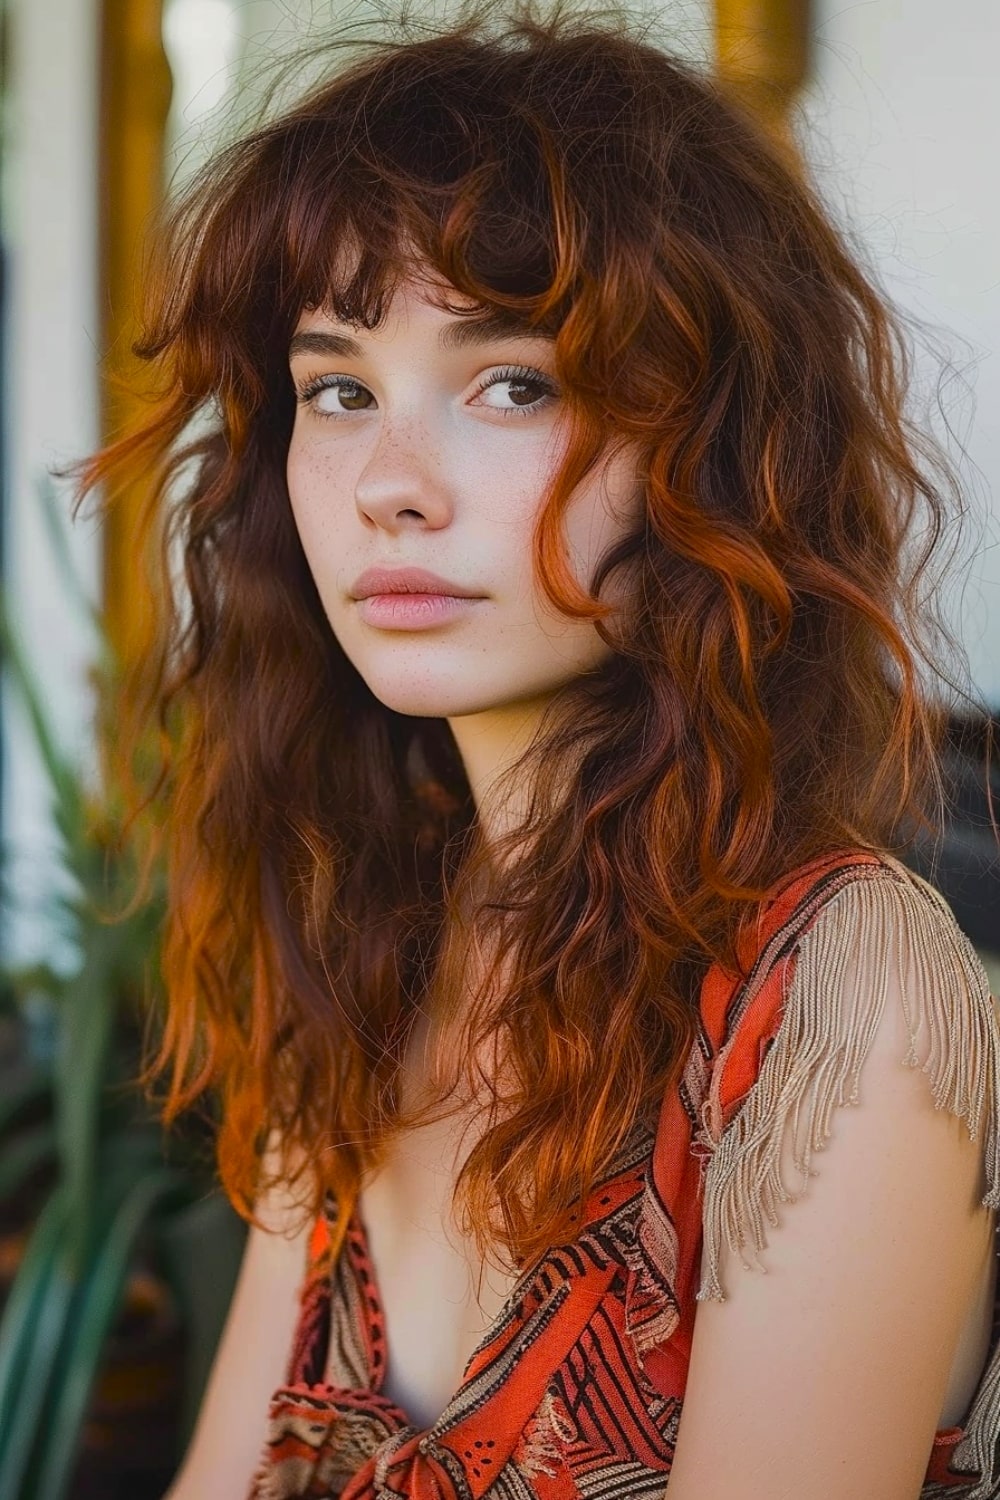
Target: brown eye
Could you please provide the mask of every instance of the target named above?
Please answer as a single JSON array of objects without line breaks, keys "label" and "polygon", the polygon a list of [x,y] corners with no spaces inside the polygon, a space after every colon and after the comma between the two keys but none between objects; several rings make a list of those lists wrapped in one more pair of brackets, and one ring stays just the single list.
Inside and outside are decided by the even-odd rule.
[{"label": "brown eye", "polygon": [[370,397],[371,393],[359,384],[348,382],[339,382],[336,388],[339,393],[342,404],[349,410],[363,409],[362,405],[354,403],[362,403],[365,397]]},{"label": "brown eye", "polygon": [[[342,376],[325,376],[309,382],[297,392],[298,403],[313,410],[316,415],[334,418],[347,412],[367,410],[364,404],[365,399],[371,399],[371,392],[357,381]],[[329,403],[320,405],[324,391],[334,392]]]},{"label": "brown eye", "polygon": [[[482,404],[502,416],[530,415],[547,407],[557,395],[552,382],[539,373],[526,368],[508,366],[494,372],[480,386],[476,394]],[[506,386],[506,397],[512,403],[509,407],[498,404],[493,399],[486,399],[487,393]]]}]

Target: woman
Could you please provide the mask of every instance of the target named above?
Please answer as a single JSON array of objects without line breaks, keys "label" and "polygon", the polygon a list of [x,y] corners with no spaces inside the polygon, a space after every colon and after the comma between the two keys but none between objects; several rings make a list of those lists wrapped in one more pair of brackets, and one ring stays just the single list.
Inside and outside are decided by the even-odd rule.
[{"label": "woman", "polygon": [[339,63],[298,103],[219,153],[159,237],[140,352],[161,373],[160,399],[145,423],[84,466],[81,492],[143,470],[171,503],[163,566],[168,629],[127,698],[126,751],[156,709],[181,727],[157,791],[171,867],[165,950],[167,1120],[210,1090],[220,1099],[219,1170],[231,1199],[252,1221],[245,1261],[194,1441],[170,1497],[662,1496],[677,1500],[888,1500],[1000,1494],[1000,1353],[993,1333],[1000,1031],[981,967],[945,905],[895,857],[934,805],[940,693],[929,690],[928,536],[944,524],[950,480],[929,442],[904,422],[905,362],[896,323],[805,185],[744,115],[629,17],[485,7],[440,28],[401,28]]}]

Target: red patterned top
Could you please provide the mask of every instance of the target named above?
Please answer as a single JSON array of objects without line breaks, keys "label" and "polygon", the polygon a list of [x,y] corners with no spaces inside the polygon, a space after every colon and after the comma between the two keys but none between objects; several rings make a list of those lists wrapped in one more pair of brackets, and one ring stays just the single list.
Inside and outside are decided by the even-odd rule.
[{"label": "red patterned top", "polygon": [[[497,1319],[470,1359],[460,1386],[433,1427],[421,1430],[382,1392],[387,1358],[384,1313],[360,1215],[352,1216],[342,1254],[331,1264],[329,1217],[315,1225],[299,1325],[286,1382],[272,1397],[267,1442],[250,1500],[390,1500],[495,1500],[662,1499],[668,1482],[684,1394],[698,1299],[717,1294],[709,1277],[699,1290],[706,1186],[764,1064],[795,994],[791,983],[806,935],[849,885],[852,900],[865,886],[900,903],[901,920],[917,920],[975,982],[982,1055],[994,1066],[1000,1056],[1000,1026],[972,950],[938,897],[895,863],[866,852],[816,861],[782,884],[762,910],[745,982],[714,966],[702,982],[698,1030],[681,1078],[663,1101],[657,1121],[638,1121],[608,1176],[587,1198],[574,1241],[553,1248],[521,1276]],[[963,1426],[938,1431],[934,1440],[920,1500],[997,1500],[1000,1487],[1000,1322],[996,1317],[988,1361]],[[994,1175],[998,1074],[989,1071],[987,1161],[993,1207],[1000,1187]],[[838,935],[847,931],[840,902]]]}]

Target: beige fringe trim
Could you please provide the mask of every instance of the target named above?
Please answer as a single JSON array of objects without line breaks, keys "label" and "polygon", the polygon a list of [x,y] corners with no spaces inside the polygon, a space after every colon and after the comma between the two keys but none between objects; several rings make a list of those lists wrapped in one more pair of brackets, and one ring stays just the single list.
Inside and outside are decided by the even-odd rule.
[{"label": "beige fringe trim", "polygon": [[[703,1172],[704,1263],[697,1300],[726,1300],[718,1277],[722,1240],[738,1255],[749,1233],[757,1253],[767,1246],[764,1218],[777,1227],[776,1201],[796,1201],[810,1174],[811,1152],[825,1148],[834,1107],[857,1103],[859,1076],[884,1009],[891,974],[897,974],[911,1044],[902,1062],[929,1074],[936,1105],[967,1121],[970,1138],[975,1140],[986,1099],[985,1169],[988,1187],[982,1206],[1000,1207],[1000,1095],[1000,1026],[981,963],[939,892],[892,860],[873,875],[853,880],[830,898],[801,940],[782,1020],[753,1087],[717,1141],[712,1136],[713,1099],[703,1106],[701,1141],[713,1149]],[[804,1180],[797,1194],[789,1192],[780,1178],[781,1141],[791,1127],[794,1164]],[[861,956],[863,983],[849,982]],[[907,975],[923,978],[907,995]]]},{"label": "beige fringe trim", "polygon": [[965,1435],[956,1445],[951,1455],[950,1466],[956,1472],[979,1473],[979,1481],[969,1489],[930,1484],[921,1493],[921,1500],[937,1500],[938,1495],[945,1498],[960,1496],[962,1500],[995,1500],[1000,1490],[1000,1456],[997,1439],[1000,1434],[1000,1345],[987,1363],[966,1418],[960,1425],[965,1428]]}]

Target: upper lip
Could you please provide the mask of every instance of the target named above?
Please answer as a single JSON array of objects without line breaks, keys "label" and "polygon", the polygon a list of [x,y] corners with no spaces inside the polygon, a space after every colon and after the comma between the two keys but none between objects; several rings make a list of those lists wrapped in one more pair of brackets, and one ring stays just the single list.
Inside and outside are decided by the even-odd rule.
[{"label": "upper lip", "polygon": [[364,571],[354,582],[350,591],[353,598],[360,599],[376,594],[397,593],[420,593],[455,596],[469,598],[483,597],[474,590],[452,582],[424,569],[412,567],[396,568],[374,567]]}]

